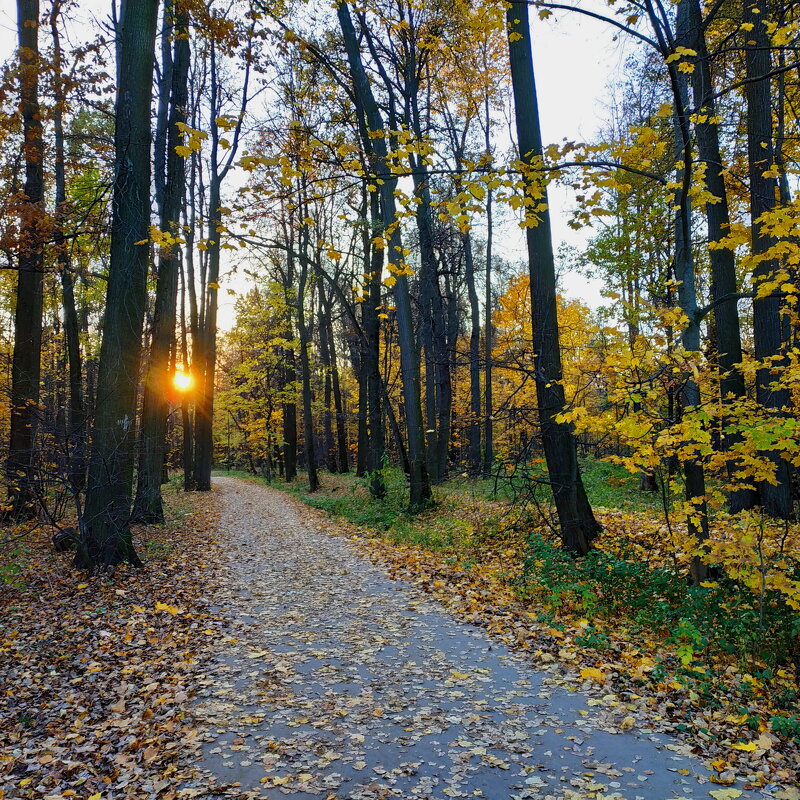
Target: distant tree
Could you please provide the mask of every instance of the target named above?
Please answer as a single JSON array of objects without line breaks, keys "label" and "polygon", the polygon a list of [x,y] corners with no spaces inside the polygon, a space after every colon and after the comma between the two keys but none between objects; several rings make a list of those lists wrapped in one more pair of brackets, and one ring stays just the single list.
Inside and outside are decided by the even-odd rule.
[{"label": "distant tree", "polygon": [[380,206],[382,235],[387,239],[389,259],[389,271],[393,280],[400,349],[401,367],[406,413],[410,475],[410,508],[416,510],[428,504],[432,496],[425,455],[425,443],[421,402],[419,354],[415,339],[407,274],[401,264],[402,242],[394,195],[397,181],[388,162],[389,153],[384,134],[383,119],[362,61],[358,40],[348,4],[341,0],[337,7],[337,14],[344,40],[358,113],[363,134],[363,144],[369,153],[370,169],[380,187]]}]

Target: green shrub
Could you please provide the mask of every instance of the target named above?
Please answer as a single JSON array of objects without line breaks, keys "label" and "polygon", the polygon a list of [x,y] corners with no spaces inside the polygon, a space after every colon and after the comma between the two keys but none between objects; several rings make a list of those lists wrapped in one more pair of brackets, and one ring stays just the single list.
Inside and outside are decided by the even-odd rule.
[{"label": "green shrub", "polygon": [[614,619],[625,618],[643,632],[659,634],[676,647],[676,654],[685,668],[699,660],[706,662],[721,654],[732,655],[752,671],[756,662],[762,662],[768,670],[795,663],[797,643],[800,636],[800,616],[785,604],[779,592],[768,592],[762,605],[749,589],[726,577],[699,587],[689,585],[684,577],[671,570],[652,568],[645,562],[623,559],[595,550],[580,559],[574,559],[540,534],[529,535],[522,575],[516,587],[523,598],[535,598],[553,610],[566,609],[592,617]]}]

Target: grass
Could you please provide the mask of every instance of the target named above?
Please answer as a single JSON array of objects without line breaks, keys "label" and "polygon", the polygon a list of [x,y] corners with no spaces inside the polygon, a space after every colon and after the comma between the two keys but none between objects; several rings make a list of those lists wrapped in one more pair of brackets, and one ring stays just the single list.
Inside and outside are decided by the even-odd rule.
[{"label": "grass", "polygon": [[[468,479],[460,473],[441,485],[433,487],[434,503],[430,509],[414,515],[407,513],[408,491],[406,477],[399,468],[385,469],[386,497],[380,501],[370,497],[367,481],[352,474],[340,475],[321,473],[321,489],[311,494],[302,472],[291,485],[275,479],[271,485],[336,518],[358,526],[397,544],[410,544],[469,558],[495,540],[507,542],[508,532],[521,545],[520,537],[533,523],[533,515],[512,508],[514,498],[531,478],[544,477],[544,464],[535,464],[526,476],[519,469],[513,477],[494,479]],[[591,458],[582,460],[582,471],[589,498],[594,506],[639,511],[661,510],[658,494],[638,490],[638,477],[631,475],[621,466]],[[239,470],[220,471],[213,474],[247,478],[266,484],[264,479]],[[547,502],[549,498],[544,487],[540,500]]]}]

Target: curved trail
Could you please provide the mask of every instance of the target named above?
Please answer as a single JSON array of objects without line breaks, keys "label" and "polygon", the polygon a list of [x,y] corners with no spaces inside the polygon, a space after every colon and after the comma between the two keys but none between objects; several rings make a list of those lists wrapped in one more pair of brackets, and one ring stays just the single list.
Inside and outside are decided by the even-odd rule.
[{"label": "curved trail", "polygon": [[[418,590],[392,580],[360,554],[349,540],[323,530],[286,495],[258,484],[232,478],[214,479],[220,510],[219,536],[229,559],[231,582],[228,596],[218,601],[233,630],[201,691],[195,710],[204,744],[202,769],[210,771],[208,781],[197,784],[198,796],[213,796],[208,782],[230,787],[225,796],[367,800],[410,798],[442,800],[455,797],[662,800],[709,797],[722,787],[708,782],[710,773],[668,737],[641,732],[613,733],[608,714],[586,704],[587,697],[548,684],[548,678],[484,632],[454,619]],[[743,792],[742,799],[760,797],[757,793]]]}]

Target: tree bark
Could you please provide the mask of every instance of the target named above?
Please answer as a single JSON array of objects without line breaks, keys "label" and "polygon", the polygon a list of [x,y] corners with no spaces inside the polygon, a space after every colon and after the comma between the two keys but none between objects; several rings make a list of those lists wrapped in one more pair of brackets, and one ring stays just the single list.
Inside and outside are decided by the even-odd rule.
[{"label": "tree bark", "polygon": [[327,294],[326,307],[327,339],[329,346],[331,378],[334,402],[338,459],[338,472],[345,473],[350,472],[350,456],[348,447],[346,423],[338,366],[337,351],[332,322],[332,297]]},{"label": "tree bark", "polygon": [[[718,303],[714,311],[715,324],[713,330],[721,394],[724,402],[726,398],[740,399],[747,396],[744,376],[738,366],[742,360],[742,351],[740,323],[736,300],[724,299],[734,297],[737,291],[737,281],[734,251],[729,248],[716,248],[712,246],[724,239],[730,232],[730,216],[719,141],[719,126],[715,121],[717,113],[714,99],[710,60],[702,24],[702,12],[699,0],[682,0],[687,6],[687,46],[696,51],[695,69],[691,74],[694,107],[698,111],[694,125],[699,159],[705,166],[705,181],[707,189],[717,200],[705,205],[706,222],[708,229],[712,300]],[[728,500],[729,510],[733,513],[755,506],[758,498],[755,491],[742,489],[730,492]],[[740,438],[724,433],[722,447],[729,451]],[[728,462],[728,479],[735,481],[736,464]]]},{"label": "tree bark", "polygon": [[362,62],[357,38],[347,2],[341,0],[337,6],[337,14],[342,32],[359,113],[363,115],[369,132],[381,134],[373,140],[367,134],[364,144],[370,154],[370,166],[380,185],[382,229],[388,240],[389,268],[395,279],[394,292],[401,359],[401,369],[406,409],[410,490],[409,509],[415,511],[427,506],[432,498],[425,457],[425,444],[420,393],[419,357],[416,347],[408,281],[405,271],[399,267],[402,250],[399,222],[396,216],[394,191],[397,182],[390,169],[381,113]]},{"label": "tree bark", "polygon": [[301,231],[300,266],[296,307],[299,338],[302,390],[304,450],[309,489],[312,493],[318,490],[320,485],[317,471],[314,435],[309,348],[310,342],[306,321],[305,306],[305,294],[308,278],[308,260],[306,255],[308,234],[306,227]]},{"label": "tree bark", "polygon": [[[595,519],[584,488],[578,464],[576,442],[568,424],[555,420],[565,407],[557,313],[555,269],[546,187],[538,181],[532,171],[522,176],[526,186],[526,195],[544,206],[538,213],[538,225],[526,228],[531,292],[533,337],[536,371],[536,385],[538,409],[543,447],[560,527],[563,548],[575,555],[585,555],[601,528]],[[527,3],[511,5],[507,11],[512,84],[520,159],[525,166],[532,169],[543,153],[532,57],[531,33]]]},{"label": "tree bark", "polygon": [[[761,216],[777,207],[776,195],[779,189],[776,178],[768,176],[773,164],[773,141],[770,79],[764,77],[771,69],[771,42],[765,26],[769,19],[769,4],[764,0],[744,0],[743,9],[744,23],[753,23],[753,30],[743,32],[747,83],[745,87],[752,238],[752,251],[755,256],[764,256],[776,241],[762,230]],[[753,301],[754,350],[756,358],[761,361],[772,359],[775,367],[781,359],[784,344],[781,323],[781,299],[776,291]],[[767,514],[787,520],[792,516],[793,505],[788,464],[779,454],[764,454],[774,462],[776,485],[766,482],[759,483],[760,502]],[[772,389],[774,377],[768,365],[757,372],[756,396],[759,404],[774,414],[781,414],[791,406],[788,388]],[[755,286],[769,279],[778,266],[776,259],[762,258],[755,267],[753,276]]]},{"label": "tree bark", "polygon": [[76,564],[88,568],[128,561],[139,566],[140,562],[134,549],[129,525],[132,488],[136,398],[139,375],[149,249],[139,242],[149,239],[150,191],[151,101],[158,0],[141,0],[123,6],[118,45],[119,79],[116,107],[115,170],[109,275],[100,359],[88,489],[81,544],[76,555]]},{"label": "tree bark", "polygon": [[18,270],[14,317],[14,345],[11,376],[10,437],[7,470],[9,508],[7,513],[13,519],[31,519],[37,512],[37,497],[34,450],[39,411],[42,337],[44,212],[43,131],[38,97],[39,55],[38,37],[39,25],[39,0],[17,0],[20,79],[20,106],[22,117],[23,145],[25,169],[24,200],[21,204],[20,236],[18,246]]},{"label": "tree bark", "polygon": [[325,463],[327,470],[331,473],[338,473],[337,451],[333,433],[333,407],[332,366],[328,334],[329,329],[326,306],[324,300],[324,287],[319,286],[320,303],[318,314],[318,329],[320,358],[323,371],[323,399],[324,403],[323,420],[323,432],[325,444]]},{"label": "tree bark", "polygon": [[362,323],[364,337],[362,366],[366,374],[367,404],[367,429],[368,443],[366,459],[366,469],[370,478],[370,490],[373,498],[382,499],[386,494],[386,486],[382,471],[386,450],[383,423],[382,389],[383,383],[380,368],[380,321],[378,310],[381,304],[381,282],[383,266],[383,253],[372,240],[383,233],[379,196],[377,192],[369,192],[370,226],[367,230],[364,241],[365,257],[368,261],[369,284],[367,301],[361,303]]},{"label": "tree bark", "polygon": [[53,113],[55,156],[54,174],[55,184],[56,229],[55,234],[56,256],[61,283],[64,326],[68,366],[69,396],[69,412],[66,427],[66,441],[69,483],[74,493],[82,490],[85,483],[85,459],[86,417],[82,379],[82,362],[80,348],[80,324],[75,302],[73,274],[64,228],[66,208],[66,187],[63,112],[66,101],[58,20],[62,5],[61,0],[57,0],[53,5],[50,20],[54,54],[53,59],[55,102]]},{"label": "tree bark", "polygon": [[[145,384],[140,438],[137,492],[133,512],[133,521],[148,524],[164,523],[161,481],[166,449],[166,437],[171,388],[170,357],[175,345],[176,314],[181,252],[176,242],[161,248],[156,291],[155,308],[150,357]],[[188,81],[190,52],[188,34],[189,19],[185,11],[179,11],[173,28],[165,30],[164,36],[169,38],[169,32],[174,31],[174,55],[170,72],[171,80],[167,134],[166,173],[160,223],[160,231],[180,239],[180,221],[186,174],[185,159],[175,151],[181,143],[180,125],[187,123]]]},{"label": "tree bark", "polygon": [[[680,336],[683,349],[689,354],[699,352],[701,341],[697,302],[696,279],[691,243],[691,205],[689,195],[692,171],[692,151],[689,122],[687,115],[688,101],[688,83],[684,74],[672,65],[668,65],[674,105],[673,124],[675,140],[675,160],[680,166],[676,172],[677,209],[675,213],[675,274],[679,306],[688,320]],[[687,521],[688,532],[703,546],[709,536],[704,469],[700,457],[690,453],[680,457],[684,475],[685,495],[688,508]],[[686,378],[680,396],[681,405],[680,414],[699,407],[701,398],[698,384],[691,378]],[[676,22],[676,41],[684,44],[688,40],[689,9],[685,2],[678,6]],[[690,567],[690,576],[696,586],[708,576],[707,566],[700,555],[694,555]],[[653,25],[657,28],[657,21],[653,15]],[[688,443],[684,443],[683,451],[688,450]]]},{"label": "tree bark", "polygon": [[478,296],[475,283],[475,268],[471,237],[468,232],[461,235],[465,262],[465,272],[470,310],[471,329],[469,350],[470,358],[470,414],[468,428],[468,438],[469,446],[468,457],[469,471],[474,476],[480,475],[481,466],[481,397],[480,374],[480,314]]}]

